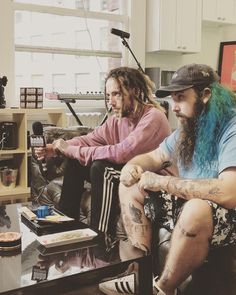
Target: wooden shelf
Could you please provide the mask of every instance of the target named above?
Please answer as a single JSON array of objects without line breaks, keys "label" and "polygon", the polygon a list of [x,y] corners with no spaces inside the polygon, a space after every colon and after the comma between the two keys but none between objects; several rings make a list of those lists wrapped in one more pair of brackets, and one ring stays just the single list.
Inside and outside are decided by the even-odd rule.
[{"label": "wooden shelf", "polygon": [[10,189],[1,189],[0,199],[1,201],[1,196],[8,196],[22,194],[30,194],[30,189],[29,187],[25,188],[18,186],[14,187],[16,188]]},{"label": "wooden shelf", "polygon": [[64,109],[53,109],[49,108],[45,109],[9,109],[0,109],[0,121],[13,121],[17,123],[18,148],[13,150],[0,150],[0,159],[5,160],[9,154],[14,165],[18,170],[18,174],[16,187],[13,189],[4,188],[3,189],[1,185],[0,194],[0,203],[3,201],[9,201],[11,202],[18,199],[22,201],[26,201],[30,195],[30,187],[28,187],[28,159],[31,151],[27,147],[27,133],[28,121],[32,120],[36,116],[47,116],[47,122],[55,125],[61,127],[66,127],[66,118]]},{"label": "wooden shelf", "polygon": [[6,150],[0,150],[0,156],[3,155],[9,155],[18,154],[25,153],[25,150],[18,148],[20,149]]}]

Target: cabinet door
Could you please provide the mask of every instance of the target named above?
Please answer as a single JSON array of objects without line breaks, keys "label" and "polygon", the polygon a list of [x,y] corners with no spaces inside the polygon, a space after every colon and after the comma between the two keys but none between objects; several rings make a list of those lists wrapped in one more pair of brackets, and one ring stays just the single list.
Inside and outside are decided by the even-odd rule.
[{"label": "cabinet door", "polygon": [[178,2],[176,16],[177,14],[176,21],[176,29],[177,51],[188,52],[199,52],[201,48],[201,1],[197,0],[179,0]]},{"label": "cabinet door", "polygon": [[147,40],[146,45],[147,51],[170,51],[191,53],[200,51],[201,43],[201,1],[197,0],[147,0]]},{"label": "cabinet door", "polygon": [[218,0],[217,3],[217,19],[219,18],[224,22],[231,24],[232,24],[236,23],[235,7],[236,1],[234,0]]},{"label": "cabinet door", "polygon": [[[159,2],[159,7],[157,8],[159,11],[159,21],[158,25],[159,29],[158,32],[159,36],[157,35],[153,36],[153,38],[159,38],[159,42],[158,47],[160,50],[167,51],[171,51],[176,50],[177,46],[176,26],[177,18],[176,14],[177,8],[177,0],[162,0],[157,2]],[[150,12],[155,14],[155,11]]]},{"label": "cabinet door", "polygon": [[147,0],[147,12],[146,23],[147,28],[146,41],[146,50],[151,52],[154,51],[158,51],[162,50],[164,51],[173,50],[176,46],[175,30],[172,29],[176,27],[176,10],[177,0]]},{"label": "cabinet door", "polygon": [[236,22],[236,0],[206,0],[208,1],[203,1],[203,12],[202,17],[203,15],[203,20],[206,21],[215,22],[221,24],[235,24]]}]

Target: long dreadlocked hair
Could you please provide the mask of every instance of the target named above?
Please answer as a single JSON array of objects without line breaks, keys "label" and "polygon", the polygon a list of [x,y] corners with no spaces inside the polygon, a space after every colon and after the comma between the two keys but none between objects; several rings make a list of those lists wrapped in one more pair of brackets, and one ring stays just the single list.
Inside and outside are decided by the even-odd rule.
[{"label": "long dreadlocked hair", "polygon": [[[155,84],[150,79],[150,78],[139,70],[133,68],[127,67],[120,67],[111,70],[108,74],[105,80],[105,86],[108,79],[111,78],[115,79],[119,85],[122,96],[124,96],[124,88],[130,94],[130,98],[133,99],[133,108],[132,112],[135,116],[138,111],[140,111],[140,106],[148,105],[153,106],[164,112],[165,112],[164,108],[160,106],[160,105],[153,97],[153,93],[155,89]],[[106,97],[106,85],[105,87],[105,104],[108,111],[109,109]],[[123,115],[123,108],[122,110],[122,117]]]},{"label": "long dreadlocked hair", "polygon": [[[194,124],[193,132],[191,137],[187,138],[189,144],[180,143],[178,148],[181,161],[185,168],[188,168],[194,154],[197,163],[201,171],[208,169],[208,173],[210,171],[213,163],[217,158],[217,151],[221,133],[224,129],[229,121],[235,113],[236,103],[236,95],[230,90],[216,82],[204,87],[211,88],[211,96],[207,104],[203,106],[204,105],[200,102],[203,92],[203,88],[200,89],[195,87],[194,88],[198,96],[198,100],[196,108],[201,112],[193,120],[192,124]],[[179,148],[185,146],[185,150]],[[198,104],[202,106],[198,108]]]}]

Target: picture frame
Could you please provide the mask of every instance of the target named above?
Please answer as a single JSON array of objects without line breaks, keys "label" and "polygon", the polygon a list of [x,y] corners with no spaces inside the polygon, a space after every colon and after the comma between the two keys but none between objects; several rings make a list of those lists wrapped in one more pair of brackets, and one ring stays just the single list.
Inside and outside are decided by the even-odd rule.
[{"label": "picture frame", "polygon": [[235,92],[236,92],[236,41],[229,41],[220,43],[219,58],[218,73],[221,79],[221,84],[228,87]]}]

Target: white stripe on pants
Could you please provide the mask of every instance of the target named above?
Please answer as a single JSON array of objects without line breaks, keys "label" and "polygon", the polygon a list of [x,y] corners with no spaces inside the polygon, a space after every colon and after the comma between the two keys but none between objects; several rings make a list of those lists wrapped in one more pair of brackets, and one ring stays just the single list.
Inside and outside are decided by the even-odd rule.
[{"label": "white stripe on pants", "polygon": [[[103,185],[103,192],[102,203],[100,220],[98,229],[103,232],[107,232],[109,223],[109,220],[111,212],[111,207],[113,195],[114,185],[114,181],[119,181],[120,175],[120,171],[113,169],[115,168],[110,167],[106,167],[105,169]],[[116,193],[118,194],[118,190]]]}]

